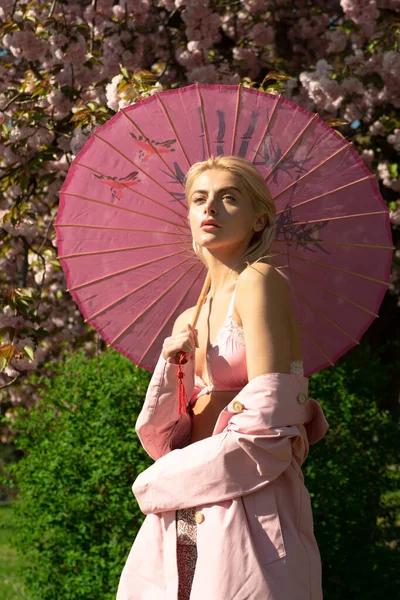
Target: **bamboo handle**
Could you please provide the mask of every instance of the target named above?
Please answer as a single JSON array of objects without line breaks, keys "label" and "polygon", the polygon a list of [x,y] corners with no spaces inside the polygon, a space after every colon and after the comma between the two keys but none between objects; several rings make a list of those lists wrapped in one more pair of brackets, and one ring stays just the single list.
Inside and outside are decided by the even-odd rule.
[{"label": "bamboo handle", "polygon": [[193,328],[195,328],[200,313],[201,307],[204,301],[205,296],[206,296],[210,286],[211,281],[209,272],[207,272],[207,275],[205,280],[200,294],[190,323]]}]

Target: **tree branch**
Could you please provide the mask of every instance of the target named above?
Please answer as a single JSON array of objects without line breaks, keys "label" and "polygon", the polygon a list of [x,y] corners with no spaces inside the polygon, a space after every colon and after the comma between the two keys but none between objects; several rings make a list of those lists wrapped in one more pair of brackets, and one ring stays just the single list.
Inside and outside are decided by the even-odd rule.
[{"label": "tree branch", "polygon": [[3,112],[16,100],[20,97],[24,95],[24,92],[19,92],[12,98],[1,108],[0,109]]},{"label": "tree branch", "polygon": [[50,11],[48,16],[49,18],[53,16],[53,13],[55,9],[57,2],[57,0],[53,0],[53,2],[51,6]]},{"label": "tree branch", "polygon": [[12,385],[21,375],[21,373],[18,374],[18,375],[14,377],[11,381],[3,385],[0,385],[0,389],[3,389],[8,387]]},{"label": "tree branch", "polygon": [[89,47],[91,53],[93,51],[94,41],[94,33],[96,16],[97,4],[97,0],[92,0],[93,14],[92,20],[92,24],[90,38],[90,42]]},{"label": "tree branch", "polygon": [[22,241],[24,248],[24,256],[23,261],[22,268],[19,280],[20,287],[24,288],[26,285],[27,276],[28,268],[28,257],[29,245],[25,237],[21,236],[19,237]]},{"label": "tree branch", "polygon": [[35,250],[29,243],[24,236],[18,236],[23,240],[24,246],[30,250],[34,253],[41,259],[43,266],[43,274],[41,282],[39,286],[39,292],[38,301],[36,306],[36,310],[38,309],[40,302],[43,290],[44,282],[46,271],[46,261],[43,255],[40,253],[47,239],[48,232],[54,221],[54,218],[48,225],[46,229],[45,235],[41,245],[38,250]]},{"label": "tree branch", "polygon": [[17,7],[18,1],[19,0],[15,0],[10,16],[11,18],[11,20]]}]

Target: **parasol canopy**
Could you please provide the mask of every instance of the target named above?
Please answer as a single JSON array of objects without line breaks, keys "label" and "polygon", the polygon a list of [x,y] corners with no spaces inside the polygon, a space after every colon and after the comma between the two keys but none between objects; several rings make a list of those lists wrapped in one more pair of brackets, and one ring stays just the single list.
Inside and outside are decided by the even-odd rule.
[{"label": "parasol canopy", "polygon": [[276,236],[272,246],[270,263],[288,277],[293,296],[295,313],[300,327],[305,377],[332,364],[358,342],[376,316],[389,282],[393,247],[388,212],[375,179],[351,145],[318,116],[280,96],[238,86],[196,84],[159,93],[121,110],[95,131],[74,160],[60,194],[60,205],[55,225],[59,255],[69,290],[85,318],[110,345],[141,367],[153,371],[165,338],[171,334],[173,322],[185,309],[196,304],[206,276],[206,269],[193,252],[184,191],[184,177],[192,164],[216,155],[238,155],[252,162],[262,174],[273,196],[277,210]]}]

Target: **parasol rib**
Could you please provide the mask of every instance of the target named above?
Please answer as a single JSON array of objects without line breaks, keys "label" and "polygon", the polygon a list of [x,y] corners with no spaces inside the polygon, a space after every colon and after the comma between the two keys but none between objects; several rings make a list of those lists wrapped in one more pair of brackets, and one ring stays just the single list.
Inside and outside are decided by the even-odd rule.
[{"label": "parasol rib", "polygon": [[151,230],[139,229],[120,227],[102,226],[90,225],[75,223],[63,223],[61,224],[54,224],[53,227],[71,227],[91,229],[96,229],[116,231],[128,231],[142,233],[158,234],[178,236],[182,236],[191,237],[191,235],[183,233],[171,232],[160,230]]},{"label": "parasol rib", "polygon": [[303,135],[305,132],[318,116],[318,114],[315,114],[306,124],[302,131],[299,133],[289,148],[287,148],[280,158],[273,166],[273,167],[266,177],[265,179],[266,183],[268,180],[282,161],[283,161]]},{"label": "parasol rib", "polygon": [[354,144],[350,143],[344,145],[338,150],[323,161],[311,169],[303,175],[294,181],[286,188],[273,197],[274,202],[278,198],[284,193],[292,187],[297,184],[310,175],[340,153],[352,146]]},{"label": "parasol rib", "polygon": [[[88,322],[92,320],[128,297],[143,288],[146,287],[156,280],[160,278],[160,275],[156,275],[156,276],[149,280],[145,282],[136,288],[131,290],[127,293],[101,309],[92,315],[86,318],[84,322]],[[173,266],[164,271],[162,275],[164,275],[168,273],[174,269],[189,261],[190,257]],[[110,345],[113,343],[112,341]]]},{"label": "parasol rib", "polygon": [[330,195],[336,192],[341,191],[356,184],[370,179],[374,179],[375,175],[373,174],[355,181],[351,182],[333,190],[328,191],[321,194],[312,198],[306,200],[298,204],[291,205],[280,211],[277,211],[276,216],[278,216],[288,211],[292,210],[309,203],[313,201]]},{"label": "parasol rib", "polygon": [[351,218],[358,217],[370,216],[382,214],[388,214],[388,211],[376,211],[378,212],[363,213],[347,215],[344,215],[336,217],[329,217],[320,219],[304,221],[295,221],[291,224],[285,225],[279,225],[279,229],[289,228],[293,228],[293,226],[302,225],[306,225],[312,223],[318,223],[327,221],[331,221]]},{"label": "parasol rib", "polygon": [[329,363],[332,367],[335,364],[330,358],[322,349],[319,345],[307,331],[305,327],[299,322],[298,323],[301,329],[304,333],[310,340],[318,350],[324,357]]},{"label": "parasol rib", "polygon": [[325,263],[321,263],[317,261],[313,261],[309,259],[307,259],[294,255],[289,252],[276,252],[276,254],[281,255],[292,258],[295,260],[300,260],[300,261],[319,266],[342,273],[357,277],[376,283],[381,284],[387,287],[392,283],[381,280],[369,277],[365,275],[330,265]]},{"label": "parasol rib", "polygon": [[[159,328],[159,331],[162,331],[165,326],[171,318],[174,313],[186,298],[186,295],[182,295],[179,299],[177,304],[173,308],[170,312],[167,317]],[[144,358],[151,347],[161,333],[157,333],[153,338],[141,356],[139,360],[139,364],[143,362]],[[200,270],[196,275],[190,285],[190,289],[199,278],[206,267],[204,265]]]},{"label": "parasol rib", "polygon": [[204,108],[203,97],[202,97],[199,84],[197,82],[196,87],[199,98],[201,114],[206,142],[208,157],[208,159],[211,155],[209,138],[207,124],[205,119]]},{"label": "parasol rib", "polygon": [[[324,245],[343,247],[353,247],[368,248],[389,250],[393,250],[397,249],[393,246],[385,246],[368,244],[354,243],[343,243],[333,242],[321,240],[316,240],[307,240],[306,242],[307,244],[312,243]],[[282,239],[275,239],[273,243],[280,243],[290,245],[289,241]],[[302,246],[302,244],[298,241],[298,245]]]},{"label": "parasol rib", "polygon": [[253,164],[259,152],[261,146],[265,138],[269,128],[270,124],[271,123],[276,110],[279,102],[283,95],[279,94],[273,107],[271,115],[268,121],[257,148],[251,161]]},{"label": "parasol rib", "polygon": [[167,118],[170,125],[175,134],[176,138],[189,167],[190,169],[191,164],[188,157],[177,131],[172,121],[158,92],[154,94],[161,106],[164,113]]},{"label": "parasol rib", "polygon": [[354,344],[359,345],[359,341],[358,341],[353,337],[349,334],[340,326],[334,321],[328,317],[325,313],[316,307],[307,299],[302,295],[300,294],[295,294],[297,298],[301,298],[305,304],[306,303],[311,309],[318,313],[336,328],[340,331],[351,340]]},{"label": "parasol rib", "polygon": [[182,227],[182,225],[159,217],[138,211],[128,208],[117,205],[113,205],[109,203],[92,198],[78,194],[67,192],[60,192],[60,194],[78,198],[95,203],[114,209],[123,211],[160,221],[176,227]]},{"label": "parasol rib", "polygon": [[100,282],[112,277],[126,273],[159,261],[175,256],[182,254],[187,251],[183,250],[178,252],[172,253],[168,255],[164,255],[142,263],[105,275],[95,279],[90,280],[68,289],[66,290],[69,292],[75,291],[87,286]]},{"label": "parasol rib", "polygon": [[[138,315],[137,315],[133,321],[126,326],[124,330],[119,333],[111,342],[110,345],[114,344],[133,326],[136,321],[152,308],[153,305],[155,304],[164,296],[184,277],[191,271],[195,268],[196,265],[193,265],[189,270],[185,272],[166,289],[164,290],[162,294],[158,297],[150,304]],[[203,269],[203,265],[199,272]]]},{"label": "parasol rib", "polygon": [[240,108],[241,102],[241,95],[242,85],[240,84],[239,83],[238,90],[236,101],[235,120],[234,118],[233,133],[231,151],[231,155],[234,155],[235,143],[236,133],[237,129],[237,125]]},{"label": "parasol rib", "polygon": [[289,268],[290,272],[306,280],[311,282],[314,286],[327,292],[356,307],[374,317],[379,317],[379,315],[370,310],[365,307],[334,291],[326,287],[319,284],[312,278],[303,274],[288,266],[286,267],[282,266],[279,268]]},{"label": "parasol rib", "polygon": [[[161,247],[165,247],[165,242],[158,244],[150,244],[139,246],[133,246],[111,249],[107,249],[87,252],[77,253],[66,255],[59,255],[57,259],[66,259],[103,254],[109,254],[126,251],[134,250],[138,250],[150,248]],[[182,245],[182,242],[170,242],[169,245]],[[187,251],[186,247],[183,251]]]}]

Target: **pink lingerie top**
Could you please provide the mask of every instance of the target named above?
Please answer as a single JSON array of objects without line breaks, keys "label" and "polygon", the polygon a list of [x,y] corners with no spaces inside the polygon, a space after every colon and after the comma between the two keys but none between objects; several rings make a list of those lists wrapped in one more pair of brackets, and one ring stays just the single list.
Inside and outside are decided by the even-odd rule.
[{"label": "pink lingerie top", "polygon": [[[195,375],[195,387],[190,400],[192,404],[199,397],[214,391],[240,391],[248,382],[245,343],[243,329],[233,318],[233,312],[236,289],[235,287],[225,322],[218,333],[215,342],[209,349],[206,356],[207,364],[207,370],[209,382],[205,382],[200,376]],[[291,373],[297,373],[303,375],[303,365],[302,361],[291,361]]]},{"label": "pink lingerie top", "polygon": [[246,357],[243,329],[232,317],[233,311],[236,288],[235,288],[225,321],[218,333],[214,344],[208,349],[206,357],[207,363],[208,383],[203,380],[199,375],[195,375],[195,386],[191,400],[192,401],[205,394],[215,391],[240,390],[248,383]]},{"label": "pink lingerie top", "polygon": [[[236,290],[235,288],[225,321],[218,333],[214,343],[207,352],[207,370],[209,382],[206,382],[196,374],[194,390],[189,403],[193,405],[198,398],[213,391],[241,390],[248,382],[245,343],[243,329],[232,317]],[[181,545],[196,545],[197,525],[194,519],[195,508],[178,510],[176,515],[177,527],[177,543]],[[303,374],[303,361],[291,361],[291,373]]]}]

